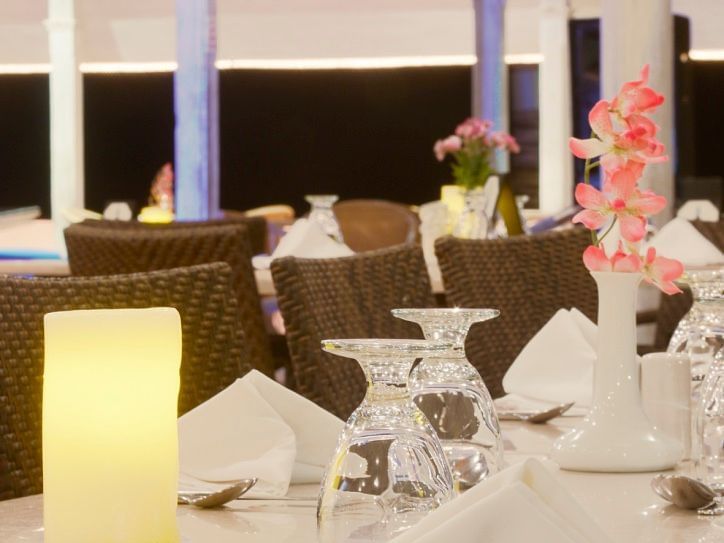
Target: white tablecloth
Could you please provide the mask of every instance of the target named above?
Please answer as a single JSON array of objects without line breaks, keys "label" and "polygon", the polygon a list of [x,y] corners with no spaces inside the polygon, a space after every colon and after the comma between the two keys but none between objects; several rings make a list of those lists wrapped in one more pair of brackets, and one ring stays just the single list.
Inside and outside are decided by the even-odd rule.
[{"label": "white tablecloth", "polygon": [[[697,518],[696,514],[669,506],[650,490],[649,483],[654,474],[598,474],[559,471],[563,483],[608,533],[612,540],[623,543],[676,543],[691,542],[712,543],[724,540],[724,518]],[[178,521],[183,543],[316,543],[316,485],[300,485],[291,488],[291,495],[310,499],[299,501],[285,501],[239,500],[220,510],[202,510],[181,506],[178,510]],[[0,502],[0,541],[4,543],[38,543],[42,541],[42,497],[36,496],[22,499]],[[533,425],[516,422],[506,422],[502,424],[508,459],[512,462],[531,456],[544,456],[550,448],[553,439],[580,419],[564,418],[547,425]]]}]

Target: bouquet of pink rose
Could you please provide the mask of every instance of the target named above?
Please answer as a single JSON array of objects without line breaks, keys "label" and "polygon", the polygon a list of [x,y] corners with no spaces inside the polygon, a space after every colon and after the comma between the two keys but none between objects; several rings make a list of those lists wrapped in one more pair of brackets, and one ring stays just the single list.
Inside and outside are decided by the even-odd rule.
[{"label": "bouquet of pink rose", "polygon": [[455,183],[469,189],[480,187],[484,185],[490,175],[496,174],[490,163],[490,154],[492,149],[501,149],[518,154],[520,149],[515,139],[509,134],[501,131],[491,132],[492,121],[475,118],[469,118],[457,127],[454,134],[437,141],[434,146],[434,152],[437,160],[442,162],[448,154],[453,157],[452,171]]},{"label": "bouquet of pink rose", "polygon": [[[589,121],[593,133],[590,139],[570,139],[569,148],[576,157],[585,159],[584,182],[576,185],[575,200],[585,209],[572,218],[574,223],[581,223],[591,230],[592,244],[583,253],[583,260],[589,271],[642,272],[645,280],[656,285],[666,294],[681,292],[673,281],[683,274],[683,266],[679,261],[658,256],[654,248],[649,248],[644,257],[640,253],[640,246],[646,232],[647,217],[662,211],[667,199],[648,190],[640,190],[638,183],[646,165],[668,161],[663,144],[656,139],[657,127],[646,114],[652,112],[663,103],[664,97],[647,86],[649,68],[647,64],[641,71],[640,79],[625,83],[613,101],[600,100],[589,113]],[[609,258],[601,243],[617,222],[619,226],[621,240],[616,251]],[[590,184],[590,171],[599,166],[603,169],[603,190],[598,190]],[[599,236],[597,232],[607,225],[605,232]]]}]

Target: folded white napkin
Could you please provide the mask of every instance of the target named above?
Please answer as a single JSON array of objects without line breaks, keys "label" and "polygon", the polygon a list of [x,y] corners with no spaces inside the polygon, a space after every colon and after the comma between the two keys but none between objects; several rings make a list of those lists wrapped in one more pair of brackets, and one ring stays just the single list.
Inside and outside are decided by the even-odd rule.
[{"label": "folded white napkin", "polygon": [[649,241],[649,246],[655,247],[658,254],[681,261],[686,267],[699,266],[710,264],[724,263],[724,254],[698,231],[690,222],[678,216],[662,227],[656,235]]},{"label": "folded white napkin", "polygon": [[180,488],[185,490],[211,488],[216,484],[252,477],[258,478],[257,485],[247,494],[251,497],[276,497],[285,495],[290,483],[316,483],[320,481],[327,463],[332,456],[344,423],[335,416],[253,369],[219,394],[179,418]]},{"label": "folded white napkin", "polygon": [[[560,309],[529,342],[523,349],[506,373],[503,379],[503,386],[507,394],[544,402],[559,403],[575,402],[578,407],[587,407],[591,405],[593,381],[593,368],[596,357],[596,343],[597,329],[595,324],[576,308],[570,310]],[[502,410],[504,400],[513,400],[507,396],[497,404]],[[527,410],[527,406],[520,409]]]},{"label": "folded white napkin", "polygon": [[393,540],[394,543],[438,543],[444,541],[453,541],[457,543],[502,543],[534,541],[538,543],[611,543],[610,539],[545,466],[538,460],[532,458],[507,469],[482,482],[430,514],[414,526]]},{"label": "folded white napkin", "polygon": [[259,269],[268,268],[272,260],[287,256],[292,256],[304,258],[333,258],[353,255],[354,253],[347,245],[336,241],[323,232],[319,225],[305,218],[301,218],[296,221],[282,238],[271,256],[255,256],[252,260],[255,267]]}]

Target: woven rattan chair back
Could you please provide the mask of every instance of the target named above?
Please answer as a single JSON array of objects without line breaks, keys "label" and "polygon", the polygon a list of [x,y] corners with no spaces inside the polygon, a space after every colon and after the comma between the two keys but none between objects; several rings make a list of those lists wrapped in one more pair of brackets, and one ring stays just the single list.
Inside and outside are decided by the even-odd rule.
[{"label": "woven rattan chair back", "polygon": [[582,253],[590,241],[590,233],[582,229],[576,228],[563,231],[493,240],[466,240],[449,237],[438,239],[435,247],[440,266],[448,304],[461,307],[486,307],[500,309],[500,318],[473,326],[467,339],[466,350],[469,359],[476,366],[493,396],[498,397],[503,394],[502,379],[506,371],[529,340],[554,314],[558,309],[576,307],[595,321],[597,308],[597,290],[594,282],[581,260]]},{"label": "woven rattan chair back", "polygon": [[[32,279],[0,276],[0,497],[19,497],[42,492],[41,424],[42,418],[43,333],[43,315],[49,312],[77,309],[175,307],[181,315],[183,338],[180,391],[178,408],[180,415],[212,397],[250,369],[244,359],[243,340],[239,325],[239,315],[232,283],[232,271],[225,262],[147,273],[93,277],[37,278]],[[3,476],[9,482],[10,492],[1,493]],[[7,465],[3,467],[2,451]]]},{"label": "woven rattan chair back", "polygon": [[246,349],[254,367],[268,375],[273,375],[274,364],[265,327],[253,269],[251,263],[251,251],[245,227],[241,225],[210,226],[181,228],[109,228],[89,227],[83,223],[70,226],[65,232],[69,263],[72,274],[85,276],[143,272],[214,262],[226,262],[232,268],[234,289],[237,294]]},{"label": "woven rattan chair back", "polygon": [[[690,289],[683,287],[682,294],[670,296],[662,295],[659,310],[656,317],[656,327],[654,343],[654,351],[665,351],[674,332],[679,322],[692,306],[693,300]],[[691,222],[699,232],[717,247],[720,251],[724,251],[724,221],[708,222],[696,220]]]},{"label": "woven rattan chair back", "polygon": [[409,243],[414,243],[418,236],[419,224],[419,219],[416,213],[411,210],[409,206],[391,201],[370,199],[352,199],[338,202],[334,207],[334,211],[339,223],[346,244],[356,252],[369,251]]},{"label": "woven rattan chair back", "polygon": [[365,381],[359,366],[353,361],[323,353],[320,348],[320,341],[329,338],[422,338],[419,326],[392,317],[390,310],[397,307],[431,307],[435,304],[421,249],[414,246],[400,246],[343,258],[323,259],[301,259],[289,257],[273,261],[272,272],[280,307],[285,323],[287,340],[298,392],[345,420],[359,404],[365,392]]},{"label": "woven rattan chair back", "polygon": [[267,252],[267,222],[265,218],[260,216],[254,217],[248,217],[243,212],[235,211],[222,211],[222,218],[203,221],[179,221],[168,223],[145,223],[137,221],[100,220],[92,219],[87,219],[80,223],[86,226],[102,228],[137,229],[166,229],[233,225],[241,225],[246,228],[253,255]]}]

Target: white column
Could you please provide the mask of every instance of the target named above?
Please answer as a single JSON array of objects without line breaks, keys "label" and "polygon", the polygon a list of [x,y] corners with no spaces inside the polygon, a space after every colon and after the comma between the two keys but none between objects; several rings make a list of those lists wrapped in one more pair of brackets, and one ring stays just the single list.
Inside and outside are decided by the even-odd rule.
[{"label": "white column", "polygon": [[177,54],[178,66],[174,80],[174,101],[176,122],[175,133],[176,217],[181,220],[206,220],[218,214],[219,204],[218,91],[218,73],[215,66],[216,52],[216,0],[176,0],[177,36]]},{"label": "white column", "polygon": [[659,138],[666,146],[670,159],[668,163],[649,166],[641,185],[667,197],[668,207],[653,219],[654,224],[661,225],[673,217],[675,151],[674,94],[673,18],[670,0],[602,0],[601,38],[602,42],[602,96],[611,100],[625,81],[637,79],[641,68],[645,63],[650,65],[650,86],[666,96],[666,100],[652,118],[660,127]]},{"label": "white column", "polygon": [[82,75],[79,70],[78,35],[75,17],[75,0],[48,0],[48,19],[44,22],[48,33],[49,53],[51,66],[49,78],[50,104],[51,196],[51,215],[59,234],[68,223],[62,213],[69,208],[84,208],[84,157],[83,122],[83,92]]},{"label": "white column", "polygon": [[[504,22],[505,0],[473,0],[475,17],[476,54],[477,62],[473,69],[472,100],[473,115],[494,121],[494,129],[508,131],[507,71],[504,61]],[[494,167],[501,174],[509,171],[508,153],[496,152]]]},{"label": "white column", "polygon": [[543,60],[539,67],[539,206],[541,211],[547,214],[553,214],[573,204],[573,160],[568,147],[568,141],[572,131],[571,73],[568,32],[569,8],[567,0],[542,0],[539,27],[539,45]]}]

